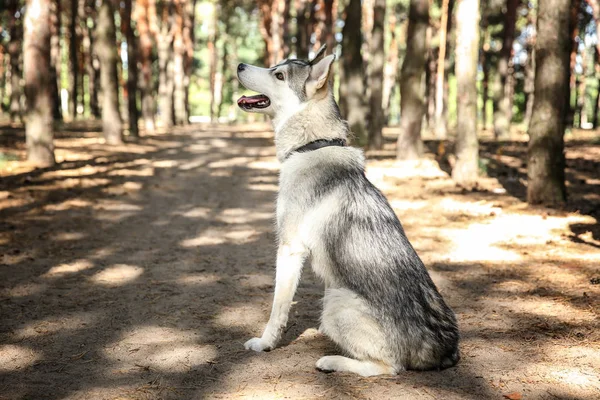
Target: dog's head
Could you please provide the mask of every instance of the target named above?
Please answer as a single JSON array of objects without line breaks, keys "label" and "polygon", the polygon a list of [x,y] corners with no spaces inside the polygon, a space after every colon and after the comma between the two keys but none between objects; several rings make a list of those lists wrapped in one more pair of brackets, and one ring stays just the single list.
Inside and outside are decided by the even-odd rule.
[{"label": "dog's head", "polygon": [[261,94],[250,96],[242,96],[237,102],[239,107],[245,111],[250,112],[263,113],[275,118],[292,115],[302,108],[309,101],[326,97],[331,88],[329,84],[332,64],[336,55],[325,56],[326,46],[322,46],[311,61],[296,60],[286,60],[279,64],[270,68],[262,68],[246,64],[239,64],[237,70],[238,78],[244,87]]}]

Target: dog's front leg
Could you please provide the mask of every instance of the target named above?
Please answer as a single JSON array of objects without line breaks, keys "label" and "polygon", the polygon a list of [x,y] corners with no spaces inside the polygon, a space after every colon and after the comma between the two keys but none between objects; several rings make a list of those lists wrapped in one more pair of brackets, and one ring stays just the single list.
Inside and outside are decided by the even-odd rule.
[{"label": "dog's front leg", "polygon": [[281,336],[282,331],[287,323],[289,310],[300,278],[301,272],[307,253],[306,248],[299,246],[281,245],[278,251],[276,270],[276,279],[274,297],[272,309],[269,321],[261,337],[251,339],[245,343],[245,348],[249,350],[259,351],[267,351],[273,349],[277,344]]}]

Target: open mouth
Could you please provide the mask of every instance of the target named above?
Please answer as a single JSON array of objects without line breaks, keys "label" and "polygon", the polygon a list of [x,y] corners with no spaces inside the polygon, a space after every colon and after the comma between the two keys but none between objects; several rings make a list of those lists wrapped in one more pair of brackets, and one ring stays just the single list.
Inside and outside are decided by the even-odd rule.
[{"label": "open mouth", "polygon": [[247,110],[256,109],[260,109],[268,107],[271,103],[269,98],[262,94],[251,96],[242,96],[237,102],[238,106],[243,109]]}]

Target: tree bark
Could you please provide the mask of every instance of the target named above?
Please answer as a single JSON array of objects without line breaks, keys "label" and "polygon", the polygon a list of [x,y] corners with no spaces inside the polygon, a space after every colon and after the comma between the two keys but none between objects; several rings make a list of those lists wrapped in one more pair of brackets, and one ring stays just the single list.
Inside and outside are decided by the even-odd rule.
[{"label": "tree bark", "polygon": [[310,47],[310,38],[314,27],[311,18],[315,14],[310,10],[314,10],[313,0],[296,0],[297,17],[296,50],[297,58],[300,59],[307,60],[308,58]]},{"label": "tree bark", "polygon": [[390,37],[390,41],[387,60],[384,66],[384,77],[382,99],[382,106],[384,114],[384,121],[389,122],[391,99],[393,91],[397,78],[397,73],[399,61],[398,48],[398,44],[396,32],[396,28],[397,18],[395,14],[391,13],[388,18]]},{"label": "tree bark", "polygon": [[429,4],[427,0],[411,0],[410,4],[407,37],[407,48],[402,67],[400,80],[401,108],[400,132],[397,144],[397,158],[402,160],[419,159],[423,156],[423,143],[421,137],[421,128],[424,111],[423,73],[425,69],[427,49],[426,35],[429,24]]},{"label": "tree bark", "polygon": [[447,33],[449,14],[449,0],[442,0],[441,15],[439,38],[440,43],[438,55],[436,79],[435,80],[435,113],[434,130],[436,138],[441,139],[445,139],[447,136],[447,125],[444,116],[444,93],[445,67],[446,55]]},{"label": "tree bark", "polygon": [[100,64],[100,80],[102,92],[102,118],[103,134],[107,144],[113,145],[122,143],[122,122],[119,110],[118,81],[117,66],[118,58],[116,46],[116,32],[114,16],[114,10],[112,0],[103,0],[101,4],[97,21],[96,36],[96,49]]},{"label": "tree bark", "polygon": [[61,63],[60,43],[61,17],[61,4],[60,0],[51,0],[51,63],[50,68],[53,103],[53,117],[55,121],[62,121],[62,114],[60,101]]},{"label": "tree bark", "polygon": [[575,67],[577,63],[578,42],[576,40],[579,35],[579,28],[578,17],[580,6],[580,0],[572,0],[569,12],[570,16],[569,23],[570,47],[569,79],[569,90],[565,93],[566,99],[566,107],[564,115],[566,127],[572,127],[574,123],[574,119],[575,109],[571,101],[572,93],[577,97],[576,84],[576,74],[574,74]]},{"label": "tree bark", "polygon": [[138,78],[138,52],[137,39],[135,36],[132,24],[132,0],[124,0],[123,19],[121,23],[127,43],[127,91],[128,113],[129,126],[130,136],[139,137],[138,125],[139,111],[137,103],[138,85],[137,86]]},{"label": "tree bark", "polygon": [[217,48],[218,30],[219,6],[217,3],[213,9],[213,14],[210,21],[208,31],[208,42],[209,64],[209,76],[210,98],[209,113],[211,122],[216,122],[216,108],[219,102],[217,98],[218,95],[217,90],[217,82],[218,52]]},{"label": "tree bark", "polygon": [[566,100],[569,89],[570,54],[572,41],[569,29],[571,12],[569,0],[540,0],[537,21],[537,38],[535,48],[536,65],[535,80],[535,97],[532,118],[529,128],[527,201],[531,204],[543,204],[554,205],[563,203],[566,199],[564,141]]},{"label": "tree bark", "polygon": [[174,34],[173,41],[173,67],[174,89],[174,96],[175,124],[182,125],[187,124],[187,113],[185,87],[185,75],[184,71],[186,54],[186,48],[184,40],[184,21],[186,10],[186,0],[174,0],[175,10],[174,23],[173,30]]},{"label": "tree bark", "polygon": [[525,75],[524,90],[526,97],[526,108],[524,120],[525,127],[529,127],[533,111],[534,95],[535,71],[535,54],[536,30],[536,18],[535,11],[532,7],[530,10],[529,23],[531,26],[531,33],[526,42],[527,59],[525,67]]},{"label": "tree bark", "polygon": [[494,111],[494,131],[496,138],[506,138],[510,131],[511,117],[510,100],[507,95],[508,91],[507,85],[509,84],[509,67],[510,59],[513,53],[513,44],[515,36],[515,32],[517,15],[517,10],[520,0],[507,0],[507,7],[504,16],[503,41],[502,48],[500,53],[494,87],[494,101],[496,105]]},{"label": "tree bark", "polygon": [[8,46],[8,52],[10,57],[11,85],[11,91],[9,108],[10,118],[13,123],[18,119],[22,122],[21,97],[21,73],[20,56],[22,53],[22,41],[23,27],[21,22],[22,18],[16,18],[15,15],[19,7],[19,0],[10,0],[8,7],[12,16],[9,21],[9,30],[11,39]]},{"label": "tree bark", "polygon": [[457,23],[456,46],[456,64],[455,68],[457,81],[457,117],[456,162],[452,171],[452,177],[460,186],[471,187],[476,184],[478,176],[478,164],[477,111],[477,72],[479,44],[479,0],[458,0],[456,19]]},{"label": "tree bark", "polygon": [[71,1],[69,33],[69,114],[72,119],[75,119],[77,115],[78,93],[78,73],[79,71],[77,58],[79,50],[79,46],[77,34],[78,12],[78,4],[79,0],[69,0]]},{"label": "tree bark", "polygon": [[99,80],[100,76],[99,69],[99,61],[95,49],[94,33],[96,28],[96,21],[97,13],[95,0],[88,0],[86,3],[86,13],[87,17],[86,26],[86,37],[89,41],[89,48],[86,49],[89,56],[86,63],[86,69],[88,77],[88,88],[90,112],[94,118],[100,118],[101,116],[98,98],[98,93],[100,86]]},{"label": "tree bark", "polygon": [[171,1],[167,0],[162,4],[161,28],[157,45],[158,50],[159,72],[159,93],[160,115],[163,128],[168,129],[174,125],[173,96],[174,87],[173,76],[173,63],[172,59],[173,49],[173,34],[171,29],[172,21],[171,23],[172,5]]},{"label": "tree bark", "polygon": [[386,0],[375,0],[374,5],[374,16],[373,27],[370,46],[371,60],[370,82],[371,88],[369,124],[369,147],[376,149],[382,149],[384,144],[384,140],[382,132],[385,120],[382,104],[385,54],[384,45],[384,28],[386,8]]},{"label": "tree bark", "polygon": [[51,65],[51,29],[50,0],[28,0],[24,24],[24,66],[26,109],[26,133],[27,157],[29,161],[40,167],[47,167],[55,164],[53,141],[53,131],[52,78],[50,71]]},{"label": "tree bark", "polygon": [[360,28],[362,16],[361,0],[350,0],[345,11],[345,22],[342,33],[342,67],[343,73],[340,82],[340,107],[343,115],[347,120],[350,128],[355,136],[356,142],[359,146],[367,146],[368,138],[365,124],[366,116],[366,107],[364,103],[365,95],[364,82],[363,84],[364,72],[363,60],[361,55],[362,37]]},{"label": "tree bark", "polygon": [[156,36],[157,32],[156,23],[156,10],[154,0],[138,0],[136,7],[136,19],[140,43],[140,49],[139,53],[140,61],[140,75],[141,79],[139,80],[141,96],[142,116],[144,123],[145,133],[151,134],[155,132],[155,102],[153,94],[154,90],[154,84],[152,71],[153,51],[153,40]]}]

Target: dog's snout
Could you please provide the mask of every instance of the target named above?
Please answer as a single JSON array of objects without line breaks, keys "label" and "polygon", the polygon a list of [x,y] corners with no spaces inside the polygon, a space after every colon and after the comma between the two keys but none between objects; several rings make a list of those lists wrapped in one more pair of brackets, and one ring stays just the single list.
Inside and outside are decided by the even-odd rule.
[{"label": "dog's snout", "polygon": [[242,63],[240,63],[237,68],[237,71],[240,72],[244,71],[246,67],[246,64]]}]

